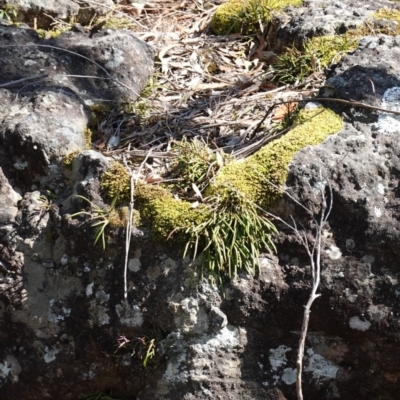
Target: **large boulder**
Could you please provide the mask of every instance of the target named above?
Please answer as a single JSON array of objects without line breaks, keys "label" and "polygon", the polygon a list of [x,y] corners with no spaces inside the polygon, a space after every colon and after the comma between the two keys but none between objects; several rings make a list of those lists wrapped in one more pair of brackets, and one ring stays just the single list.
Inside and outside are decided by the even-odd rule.
[{"label": "large boulder", "polygon": [[153,69],[154,50],[129,31],[104,30],[93,35],[79,32],[66,32],[54,39],[41,40],[34,30],[17,28],[13,26],[0,26],[0,46],[5,46],[1,63],[2,69],[1,84],[25,78],[45,76],[46,80],[34,79],[28,79],[19,85],[8,86],[20,94],[24,94],[40,87],[57,85],[71,90],[90,104],[106,101],[119,101],[123,99],[134,100],[138,97]]}]

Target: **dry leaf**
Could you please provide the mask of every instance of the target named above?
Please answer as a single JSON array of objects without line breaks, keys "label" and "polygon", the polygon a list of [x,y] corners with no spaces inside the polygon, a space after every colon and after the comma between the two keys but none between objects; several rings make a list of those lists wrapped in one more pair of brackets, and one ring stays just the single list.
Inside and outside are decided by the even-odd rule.
[{"label": "dry leaf", "polygon": [[292,113],[297,107],[298,102],[289,102],[291,103],[286,103],[279,106],[274,112],[272,117],[272,121],[274,122],[278,122],[284,119],[285,115],[289,113]]},{"label": "dry leaf", "polygon": [[199,198],[202,202],[203,198],[202,195],[199,189],[195,183],[192,183],[192,189],[193,189],[195,193],[197,198]]},{"label": "dry leaf", "polygon": [[217,165],[221,168],[223,167],[224,163],[223,157],[221,153],[221,151],[219,148],[216,153],[216,155]]},{"label": "dry leaf", "polygon": [[158,183],[163,181],[163,179],[160,175],[156,174],[153,174],[145,178],[145,182],[150,184],[153,183]]}]

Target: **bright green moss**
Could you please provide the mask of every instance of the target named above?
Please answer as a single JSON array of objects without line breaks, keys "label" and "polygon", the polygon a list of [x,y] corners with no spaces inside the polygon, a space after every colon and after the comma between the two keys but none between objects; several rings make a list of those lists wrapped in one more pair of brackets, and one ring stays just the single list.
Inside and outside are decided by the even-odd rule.
[{"label": "bright green moss", "polygon": [[64,156],[63,160],[63,164],[66,169],[71,170],[73,161],[78,154],[80,154],[81,151],[80,150],[76,150]]},{"label": "bright green moss", "polygon": [[298,6],[302,4],[302,0],[229,0],[220,6],[215,13],[211,22],[211,29],[215,34],[220,35],[242,32],[247,34],[257,31],[259,28],[259,20],[264,23],[272,19],[272,12],[281,10],[286,7],[291,6]]},{"label": "bright green moss", "polygon": [[109,199],[114,199],[115,197],[120,201],[129,201],[130,195],[130,176],[127,170],[122,164],[118,162],[114,162],[107,171],[102,174],[100,181],[100,186],[101,188]]},{"label": "bright green moss", "polygon": [[36,31],[37,33],[39,38],[45,40],[43,39],[48,39],[55,38],[62,34],[65,31],[59,30],[53,30],[37,29]]},{"label": "bright green moss", "polygon": [[254,202],[266,208],[273,204],[280,196],[280,192],[267,183],[265,178],[281,188],[287,178],[289,164],[295,153],[306,146],[320,144],[328,135],[336,133],[342,129],[342,121],[340,117],[330,110],[321,108],[310,111],[301,110],[296,119],[296,123],[300,123],[284,136],[272,142],[244,161],[234,162],[223,167],[213,183],[208,190],[209,194],[216,194],[230,186],[241,192]]},{"label": "bright green moss", "polygon": [[184,230],[194,224],[197,225],[201,223],[207,212],[204,207],[193,208],[193,205],[189,202],[174,198],[171,193],[162,187],[150,185],[141,184],[136,186],[135,195],[135,201],[140,211],[141,218],[149,224],[154,237],[165,240],[170,236],[175,235],[182,236]]},{"label": "bright green moss", "polygon": [[85,139],[86,149],[91,149],[93,137],[93,133],[91,129],[87,128],[84,129],[84,133]]}]

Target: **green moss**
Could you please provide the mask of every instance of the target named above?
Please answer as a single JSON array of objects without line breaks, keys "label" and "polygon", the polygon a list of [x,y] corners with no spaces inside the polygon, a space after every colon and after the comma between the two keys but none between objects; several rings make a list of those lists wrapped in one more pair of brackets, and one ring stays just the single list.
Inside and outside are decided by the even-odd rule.
[{"label": "green moss", "polygon": [[[109,224],[111,228],[121,228],[126,227],[129,217],[129,207],[125,206],[121,206],[123,207],[109,209],[110,211],[107,218],[108,218]],[[133,210],[132,221],[134,227],[139,226],[141,221],[140,214],[137,210]]]},{"label": "green moss", "polygon": [[73,161],[78,154],[80,154],[81,151],[80,150],[76,150],[64,156],[63,160],[63,164],[66,169],[71,170]]},{"label": "green moss", "polygon": [[167,239],[171,235],[182,237],[183,231],[193,224],[199,225],[209,211],[202,207],[196,208],[189,202],[174,198],[170,192],[163,188],[158,186],[140,184],[136,186],[135,195],[135,200],[139,208],[142,219],[150,225],[151,231],[155,238],[162,239]]},{"label": "green moss", "polygon": [[87,128],[85,128],[84,131],[85,141],[86,149],[91,149],[93,137],[93,133],[91,129]]},{"label": "green moss", "polygon": [[[133,29],[138,25],[133,22],[133,21],[127,18],[125,18],[121,16],[114,16],[110,17],[107,17],[104,24],[103,29]],[[95,22],[99,24],[100,21]]]},{"label": "green moss", "polygon": [[107,171],[102,174],[100,181],[100,186],[110,200],[116,198],[120,201],[129,201],[130,197],[130,176],[127,170],[122,164],[118,162],[114,162]]},{"label": "green moss", "polygon": [[389,20],[398,22],[400,25],[400,11],[395,9],[393,9],[383,8],[372,14],[372,17],[377,20]]},{"label": "green moss", "polygon": [[302,50],[295,48],[288,49],[285,53],[279,56],[274,66],[275,71],[277,71],[276,80],[283,84],[292,84],[296,82],[300,82],[312,73],[317,71],[321,71],[330,64],[339,62],[342,56],[348,52],[355,50],[358,44],[360,38],[352,34],[345,34],[334,36],[317,36],[307,40],[303,45],[304,49]]},{"label": "green moss", "polygon": [[215,181],[208,189],[209,194],[216,194],[231,186],[256,203],[266,208],[273,204],[280,196],[280,192],[274,189],[266,182],[265,178],[281,188],[287,178],[288,166],[296,152],[307,146],[321,143],[328,135],[336,133],[342,129],[342,119],[329,109],[319,108],[311,111],[301,110],[295,121],[300,125],[295,127],[283,137],[272,142],[244,161],[234,162],[222,168]]},{"label": "green moss", "polygon": [[218,7],[218,8],[213,17],[210,25],[211,29],[215,34],[220,35],[242,32],[246,34],[254,32],[260,29],[259,24],[259,20],[264,23],[272,19],[272,13],[283,9],[289,6],[298,6],[302,4],[302,0],[230,0]]},{"label": "green moss", "polygon": [[58,37],[60,35],[66,31],[60,30],[50,30],[40,29],[36,29],[36,31],[38,35],[39,38],[44,40],[45,39],[49,39]]}]

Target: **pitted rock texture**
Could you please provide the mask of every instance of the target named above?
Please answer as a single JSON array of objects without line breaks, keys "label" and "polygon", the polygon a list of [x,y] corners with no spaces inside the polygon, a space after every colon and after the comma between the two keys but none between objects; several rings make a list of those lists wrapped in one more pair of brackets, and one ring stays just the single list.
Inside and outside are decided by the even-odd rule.
[{"label": "pitted rock texture", "polygon": [[[1,59],[2,83],[39,73],[42,67],[50,74],[51,83],[36,83],[14,97],[19,90],[0,90],[0,190],[2,215],[0,219],[0,384],[1,400],[83,399],[111,388],[116,399],[207,400],[295,400],[296,355],[304,307],[310,292],[310,259],[291,230],[279,225],[278,256],[262,257],[260,275],[253,278],[242,273],[236,281],[225,284],[225,298],[217,288],[205,282],[199,283],[189,261],[181,259],[181,249],[154,242],[144,233],[134,239],[128,258],[127,282],[129,295],[125,300],[123,290],[125,229],[110,231],[105,252],[93,245],[93,228],[81,218],[69,219],[66,214],[82,209],[73,194],[81,194],[103,206],[98,181],[110,160],[92,150],[83,152],[73,160],[72,170],[65,170],[60,160],[67,151],[84,148],[83,129],[89,117],[85,103],[127,92],[99,80],[83,83],[61,74],[69,69],[105,77],[104,68],[127,85],[135,81],[138,65],[122,59],[135,39],[128,32],[100,32],[91,37],[71,33],[49,42],[94,58],[102,67],[54,49],[26,48],[23,54],[16,44],[38,43],[35,32],[2,26],[0,38],[11,46]],[[345,128],[319,146],[304,149],[293,158],[287,183],[290,193],[311,211],[311,215],[285,197],[277,209],[289,223],[291,214],[312,242],[315,226],[311,216],[317,216],[321,207],[319,188],[329,180],[333,195],[333,208],[323,236],[321,297],[313,305],[305,355],[303,384],[305,399],[397,399],[399,391],[399,254],[400,230],[399,200],[400,154],[398,118],[390,114],[330,102],[326,103],[344,116]],[[321,95],[360,100],[369,104],[399,110],[400,94],[397,38],[380,37],[363,39],[358,49],[333,68]],[[345,10],[342,20],[349,21],[354,6],[346,1],[332,5],[328,2],[305,3],[310,9],[296,12],[318,16],[326,15],[316,5]],[[155,342],[156,353],[145,369],[142,362]],[[141,42],[139,52],[147,61],[152,52]],[[50,189],[59,196],[55,202],[40,195]],[[382,1],[369,4],[368,10],[382,7]],[[144,76],[151,72],[152,62],[147,63]],[[10,56],[18,75],[12,75]],[[70,44],[69,40],[80,38],[81,44]],[[113,47],[110,37],[121,43]],[[325,21],[327,31],[334,28]]]},{"label": "pitted rock texture", "polygon": [[384,0],[371,1],[353,0],[328,1],[324,0],[305,0],[302,7],[293,7],[288,9],[283,16],[279,17],[276,23],[278,27],[275,40],[275,48],[280,49],[286,46],[290,46],[294,43],[299,45],[309,38],[316,36],[326,36],[344,33],[350,29],[356,29],[366,22],[373,20],[373,13],[385,7],[400,11],[400,5],[396,2]]}]

